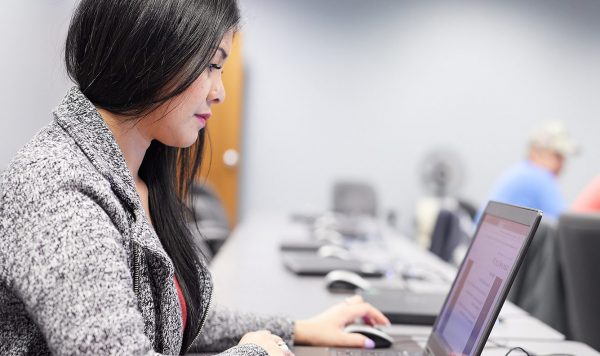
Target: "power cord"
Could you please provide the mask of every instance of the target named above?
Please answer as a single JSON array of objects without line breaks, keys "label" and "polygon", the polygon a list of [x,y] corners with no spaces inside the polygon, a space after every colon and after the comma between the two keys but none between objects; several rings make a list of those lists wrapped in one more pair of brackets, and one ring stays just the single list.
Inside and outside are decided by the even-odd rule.
[{"label": "power cord", "polygon": [[[506,343],[502,342],[492,339],[488,339],[488,342],[492,345],[486,345],[485,349],[496,348],[503,348],[508,349],[505,356],[515,355],[514,356],[520,355],[531,356],[574,356],[576,355],[564,353],[539,354],[534,353],[525,349],[525,348],[518,346],[514,347],[510,346]],[[515,351],[519,351],[523,354],[512,354]]]},{"label": "power cord", "polygon": [[523,352],[526,356],[576,356],[572,354],[559,353],[545,354],[536,354],[532,353],[521,347],[516,346],[518,347],[513,347],[509,349],[505,355],[505,356],[509,356],[513,351],[519,351]]}]

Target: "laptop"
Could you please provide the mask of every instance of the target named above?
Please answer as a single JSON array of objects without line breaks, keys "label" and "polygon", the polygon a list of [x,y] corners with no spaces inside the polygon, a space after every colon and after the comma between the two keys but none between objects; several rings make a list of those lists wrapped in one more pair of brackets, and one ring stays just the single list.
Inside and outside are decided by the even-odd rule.
[{"label": "laptop", "polygon": [[542,211],[495,202],[489,202],[481,218],[471,244],[437,318],[424,348],[411,340],[399,340],[389,349],[364,350],[360,349],[294,347],[295,356],[312,355],[390,355],[415,356],[480,355],[486,343],[498,315],[541,219]]},{"label": "laptop", "polygon": [[384,271],[374,264],[357,260],[346,260],[335,258],[329,258],[310,253],[294,252],[288,252],[283,254],[282,259],[285,266],[291,271],[300,276],[325,276],[330,272],[336,270],[343,270],[353,272],[365,277],[383,277]]},{"label": "laptop", "polygon": [[433,325],[442,306],[447,295],[440,292],[420,293],[413,291],[404,289],[380,288],[372,288],[360,292],[364,300],[372,305],[382,312],[390,321],[393,324]]}]

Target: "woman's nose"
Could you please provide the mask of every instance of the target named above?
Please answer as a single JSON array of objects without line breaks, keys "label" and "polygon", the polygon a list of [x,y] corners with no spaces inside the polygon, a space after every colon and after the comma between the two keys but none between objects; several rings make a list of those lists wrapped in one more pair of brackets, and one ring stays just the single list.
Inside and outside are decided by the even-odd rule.
[{"label": "woman's nose", "polygon": [[214,85],[209,94],[208,101],[212,104],[217,104],[222,103],[225,99],[225,88],[224,88],[222,80],[218,80],[218,82]]}]

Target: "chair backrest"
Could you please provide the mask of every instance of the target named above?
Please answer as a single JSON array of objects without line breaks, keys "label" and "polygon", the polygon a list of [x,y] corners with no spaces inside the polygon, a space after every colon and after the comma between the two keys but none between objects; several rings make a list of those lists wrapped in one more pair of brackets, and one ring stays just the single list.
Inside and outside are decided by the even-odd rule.
[{"label": "chair backrest", "polygon": [[447,261],[449,260],[445,252],[447,248],[446,245],[447,237],[450,233],[451,226],[458,224],[456,217],[449,211],[442,208],[438,213],[431,237],[430,246],[430,251],[441,258]]},{"label": "chair backrest", "polygon": [[600,281],[598,275],[598,270],[600,259],[600,214],[570,214],[560,216],[558,231],[558,238],[559,252],[563,271],[570,338],[584,342],[600,351]]},{"label": "chair backrest", "polygon": [[213,189],[206,184],[194,183],[192,189],[194,207],[195,220],[200,221],[208,220],[228,228],[229,224],[224,207],[221,201],[217,196]]},{"label": "chair backrest", "polygon": [[361,215],[376,216],[378,203],[375,189],[367,183],[355,181],[339,181],[334,184],[333,191],[333,202],[332,210],[335,212],[347,215]]},{"label": "chair backrest", "polygon": [[478,207],[471,202],[467,200],[459,198],[457,201],[458,204],[461,209],[470,216],[471,220],[473,220],[476,216],[478,211]]},{"label": "chair backrest", "polygon": [[449,262],[453,262],[455,249],[462,245],[468,245],[470,238],[470,232],[465,230],[461,223],[461,216],[462,213],[459,207],[452,209],[441,208],[439,212],[432,232],[430,244],[430,251],[438,256],[445,261]]},{"label": "chair backrest", "polygon": [[521,266],[513,282],[508,298],[512,302],[561,333],[568,334],[568,327],[566,319],[566,310],[564,285],[558,248],[556,221],[542,219]]},{"label": "chair backrest", "polygon": [[[193,202],[193,219],[190,223],[190,230],[198,237],[198,241],[202,248],[205,256],[208,260],[214,256],[225,242],[231,232],[229,226],[224,208],[221,202],[212,189],[204,184],[196,183],[192,186]],[[208,248],[210,253],[206,253]]]}]

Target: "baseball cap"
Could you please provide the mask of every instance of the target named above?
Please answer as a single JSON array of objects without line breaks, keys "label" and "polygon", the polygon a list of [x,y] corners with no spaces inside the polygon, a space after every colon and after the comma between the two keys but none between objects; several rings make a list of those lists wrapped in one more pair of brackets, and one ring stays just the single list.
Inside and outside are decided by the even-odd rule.
[{"label": "baseball cap", "polygon": [[579,147],[573,140],[567,131],[563,123],[559,121],[551,121],[537,128],[531,132],[529,143],[533,146],[551,150],[563,156],[569,156],[579,153]]}]

